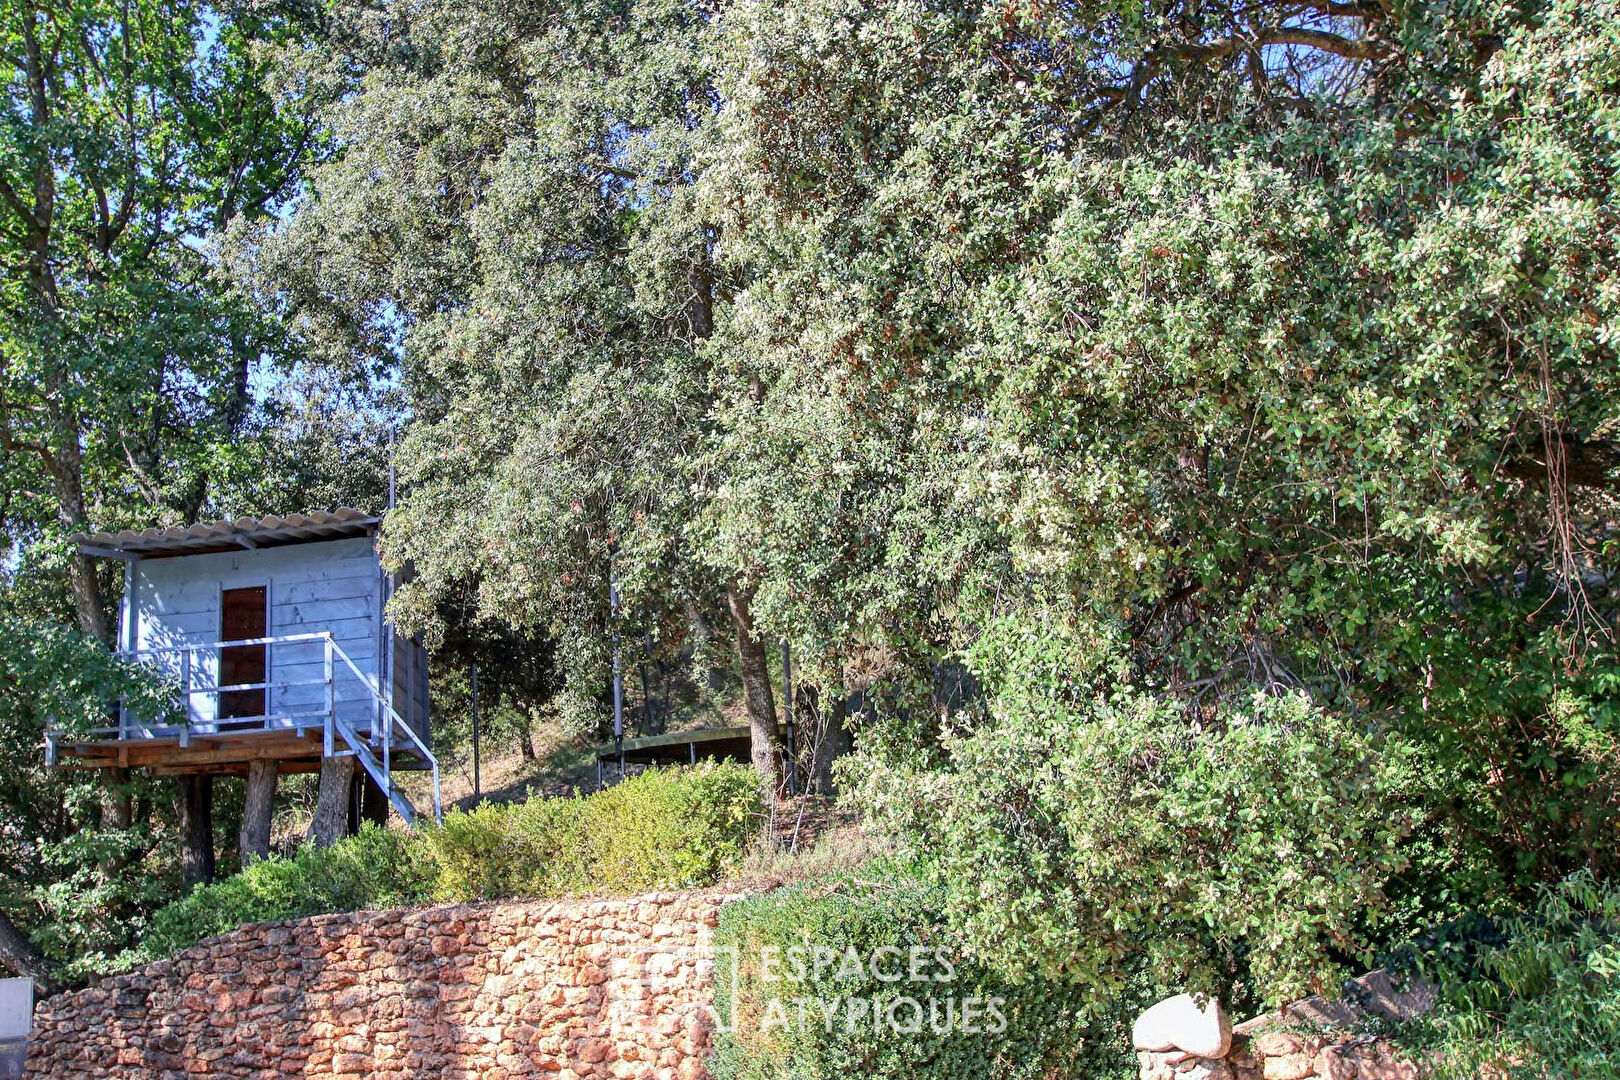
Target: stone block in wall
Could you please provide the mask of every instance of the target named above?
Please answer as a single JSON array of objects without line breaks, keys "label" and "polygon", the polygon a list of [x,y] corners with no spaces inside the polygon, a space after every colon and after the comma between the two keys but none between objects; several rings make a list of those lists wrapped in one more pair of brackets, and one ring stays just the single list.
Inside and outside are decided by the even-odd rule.
[{"label": "stone block in wall", "polygon": [[1182,994],[1163,1000],[1146,1010],[1134,1023],[1132,1033],[1134,1046],[1139,1051],[1153,1052],[1180,1051],[1200,1058],[1217,1059],[1224,1058],[1230,1048],[1233,1028],[1220,1001],[1207,997],[1202,1004],[1191,994]]},{"label": "stone block in wall", "polygon": [[1290,1053],[1264,1056],[1260,1063],[1260,1074],[1263,1080],[1303,1080],[1314,1075],[1315,1055],[1305,1050],[1297,1050]]}]

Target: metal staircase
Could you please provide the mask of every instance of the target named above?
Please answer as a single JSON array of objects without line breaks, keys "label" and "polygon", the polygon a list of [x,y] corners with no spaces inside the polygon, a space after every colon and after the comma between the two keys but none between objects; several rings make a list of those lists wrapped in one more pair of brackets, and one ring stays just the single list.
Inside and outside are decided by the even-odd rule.
[{"label": "metal staircase", "polygon": [[[403,732],[408,742],[402,748],[406,753],[417,757],[431,769],[433,784],[433,818],[436,823],[442,819],[439,766],[436,759],[411,726],[404,721],[374,683],[360,669],[329,634],[324,634],[328,710],[325,716],[323,755],[327,757],[354,756],[405,821],[414,827],[418,824],[419,813],[407,796],[392,781],[395,732]],[[334,691],[335,660],[341,660],[371,695],[383,720],[381,733],[373,724],[369,738],[361,736],[349,723],[338,716]],[[340,741],[346,749],[337,748]]]}]

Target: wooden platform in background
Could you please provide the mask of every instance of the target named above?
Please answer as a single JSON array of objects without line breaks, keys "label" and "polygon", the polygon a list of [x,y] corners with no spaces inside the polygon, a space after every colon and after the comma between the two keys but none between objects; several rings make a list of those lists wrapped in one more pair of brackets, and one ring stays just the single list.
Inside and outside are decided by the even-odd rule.
[{"label": "wooden platform in background", "polygon": [[[747,763],[751,758],[751,729],[746,726],[698,729],[625,739],[622,745],[623,762],[627,765],[689,764],[704,759],[729,760]],[[609,743],[598,746],[597,757],[599,774],[608,767],[617,767],[620,757],[620,749]],[[785,726],[777,724],[778,739],[785,739]]]}]

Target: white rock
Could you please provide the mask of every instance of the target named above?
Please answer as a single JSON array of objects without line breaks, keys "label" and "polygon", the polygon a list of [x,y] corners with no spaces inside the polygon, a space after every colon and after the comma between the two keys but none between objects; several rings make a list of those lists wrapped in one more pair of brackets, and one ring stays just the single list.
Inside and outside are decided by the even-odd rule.
[{"label": "white rock", "polygon": [[1231,1046],[1232,1026],[1219,1001],[1212,998],[1201,1009],[1192,995],[1182,994],[1162,1001],[1145,1011],[1133,1025],[1133,1041],[1137,1050],[1153,1052],[1178,1050],[1207,1059],[1224,1059]]}]

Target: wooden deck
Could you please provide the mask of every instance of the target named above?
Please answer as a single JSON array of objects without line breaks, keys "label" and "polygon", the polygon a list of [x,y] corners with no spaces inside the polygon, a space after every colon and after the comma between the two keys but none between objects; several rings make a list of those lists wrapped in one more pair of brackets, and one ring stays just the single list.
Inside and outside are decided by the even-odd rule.
[{"label": "wooden deck", "polygon": [[[749,726],[689,730],[622,740],[622,760],[624,765],[641,767],[672,764],[693,764],[702,759],[749,762],[752,742]],[[598,783],[602,783],[611,770],[618,769],[621,761],[621,750],[612,743],[599,745],[597,753],[597,769]],[[779,740],[786,737],[786,728],[778,723],[777,732]]]},{"label": "wooden deck", "polygon": [[123,767],[146,768],[159,775],[207,773],[225,775],[244,775],[252,761],[277,760],[282,772],[318,771],[323,749],[323,731],[320,727],[294,728],[191,735],[185,746],[177,736],[57,743],[58,768],[102,768]]}]

